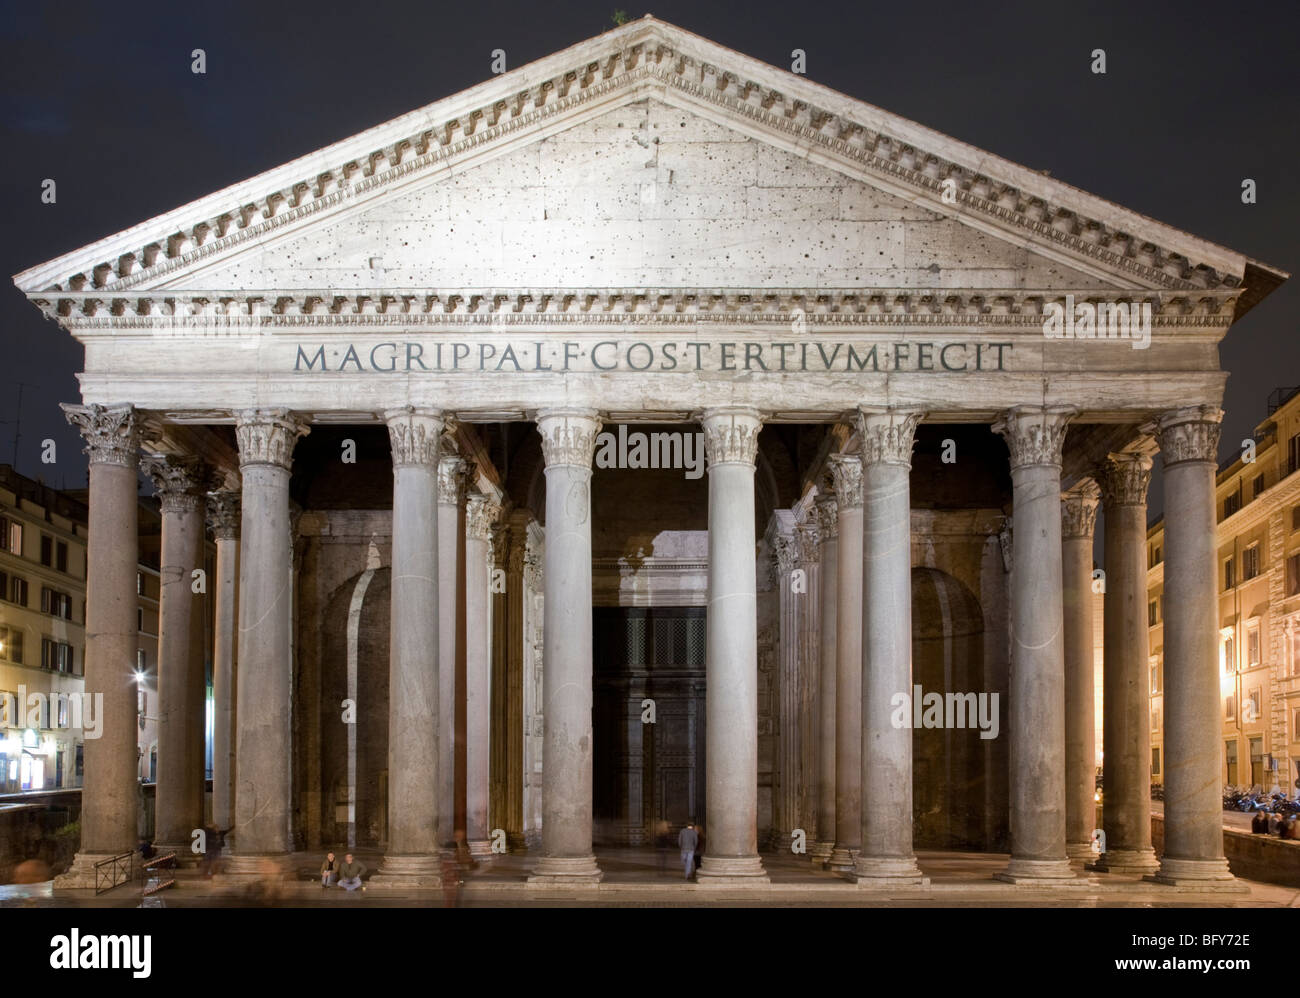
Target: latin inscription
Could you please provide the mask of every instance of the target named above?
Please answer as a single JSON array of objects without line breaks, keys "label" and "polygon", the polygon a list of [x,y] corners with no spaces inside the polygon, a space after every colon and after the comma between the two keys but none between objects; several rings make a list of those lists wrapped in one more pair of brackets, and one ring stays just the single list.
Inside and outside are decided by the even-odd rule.
[{"label": "latin inscription", "polygon": [[737,341],[733,342],[608,340],[599,342],[494,340],[490,341],[387,341],[375,343],[297,343],[293,371],[301,373],[405,373],[422,371],[448,373],[590,373],[613,372],[652,373],[736,372],[755,373],[851,373],[930,372],[951,374],[1004,371],[1013,346],[1011,342],[949,341],[916,341],[881,343]]}]

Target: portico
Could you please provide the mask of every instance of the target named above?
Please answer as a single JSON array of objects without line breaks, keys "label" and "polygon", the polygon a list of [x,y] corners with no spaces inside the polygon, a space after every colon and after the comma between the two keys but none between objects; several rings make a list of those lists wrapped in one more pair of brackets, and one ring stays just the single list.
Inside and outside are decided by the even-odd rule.
[{"label": "portico", "polygon": [[[1141,708],[1145,631],[1131,619],[1152,455],[1164,461],[1168,579],[1165,856],[1151,852],[1142,749],[1107,757],[1107,863],[1177,886],[1231,890],[1219,827],[1214,647],[1213,480],[1224,378],[1215,345],[1285,274],[647,17],[17,276],[18,287],[87,350],[81,404],[64,406],[91,454],[87,690],[105,692],[106,737],[87,747],[82,851],[65,885],[81,884],[94,860],[134,846],[134,744],[111,726],[126,723],[131,635],[119,594],[134,591],[133,469],[144,453],[162,494],[164,561],[183,573],[208,507],[221,517],[215,711],[234,756],[213,808],[233,810],[235,870],[255,871],[304,849],[357,839],[385,851],[376,886],[437,888],[443,851],[457,844],[488,864],[498,843],[529,852],[531,885],[598,885],[595,771],[608,772],[621,835],[635,842],[680,827],[677,801],[705,830],[699,885],[726,889],[767,885],[763,851],[800,842],[859,890],[933,887],[915,859],[918,846],[1011,853],[1000,881],[1033,887],[1083,880],[1087,764],[1081,699],[1091,686],[1077,641],[1098,490],[1107,531],[1106,745]],[[184,603],[164,593],[162,687],[179,720],[161,730],[159,806],[174,839],[203,818],[186,730],[200,708]],[[594,725],[601,670],[593,607],[702,609],[705,626],[628,619],[623,679],[652,705]],[[705,481],[676,468],[603,468],[594,460],[599,434],[624,425],[704,436]],[[892,699],[924,687],[1002,697],[1001,736],[897,727]],[[1150,343],[1047,336],[1051,316],[1073,301],[1150,307]]]}]

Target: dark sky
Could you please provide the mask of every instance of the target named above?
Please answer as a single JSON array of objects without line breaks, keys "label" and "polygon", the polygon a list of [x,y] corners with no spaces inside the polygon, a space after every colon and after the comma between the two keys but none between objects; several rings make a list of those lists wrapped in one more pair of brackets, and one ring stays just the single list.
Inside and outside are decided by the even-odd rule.
[{"label": "dark sky", "polygon": [[[488,78],[491,50],[504,48],[511,69],[608,29],[619,1],[552,3],[245,3],[4,3],[0,24],[0,123],[6,155],[0,178],[0,304],[5,363],[0,371],[0,460],[56,486],[77,487],[86,479],[79,438],[64,421],[56,403],[77,400],[82,347],[25,301],[8,276]],[[975,3],[670,2],[655,1],[650,13],[754,57],[789,69],[791,49],[805,49],[809,78],[1290,272],[1296,271],[1297,185],[1291,171],[1300,158],[1298,40],[1300,5]],[[1300,383],[1300,347],[1294,334],[1300,280],[1292,280],[1233,328],[1220,348],[1228,383],[1222,457],[1264,417],[1266,396],[1276,387]],[[58,465],[40,464],[40,441],[48,436],[58,443]],[[1257,181],[1258,204],[1241,204],[1241,179]],[[192,49],[206,50],[207,75],[190,72]],[[39,201],[44,178],[57,180],[57,204]],[[1090,52],[1106,50],[1107,74],[1090,72]],[[14,462],[16,420],[22,429]]]}]

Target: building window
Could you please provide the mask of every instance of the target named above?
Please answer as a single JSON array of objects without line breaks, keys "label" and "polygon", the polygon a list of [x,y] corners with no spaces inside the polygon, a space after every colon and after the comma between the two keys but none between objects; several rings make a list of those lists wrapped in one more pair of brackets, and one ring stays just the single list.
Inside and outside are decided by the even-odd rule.
[{"label": "building window", "polygon": [[[137,571],[136,582],[137,580],[137,595],[144,595],[144,577],[142,572]],[[1296,510],[1300,510],[1299,506]]]},{"label": "building window", "polygon": [[1236,739],[1226,741],[1226,757],[1227,777],[1226,782],[1230,785],[1234,785],[1237,783],[1238,757]]},{"label": "building window", "polygon": [[1227,519],[1240,510],[1242,498],[1241,496],[1240,483],[1238,483],[1236,491],[1225,497],[1223,508],[1223,519]]},{"label": "building window", "polygon": [[1236,671],[1235,647],[1235,641],[1233,635],[1228,635],[1223,640],[1221,648],[1223,671],[1227,673],[1232,673]]},{"label": "building window", "polygon": [[16,664],[22,664],[23,644],[23,632],[15,627],[0,627],[0,658]]},{"label": "building window", "polygon": [[1300,594],[1300,554],[1295,554],[1287,558],[1286,581],[1286,595],[1289,596]]},{"label": "building window", "polygon": [[1160,709],[1151,709],[1151,728],[1152,732],[1159,732],[1160,713]]},{"label": "building window", "polygon": [[1158,604],[1156,600],[1150,600],[1148,606],[1148,622],[1150,627],[1156,626],[1158,622]]},{"label": "building window", "polygon": [[1246,548],[1243,554],[1242,575],[1243,581],[1255,578],[1260,572],[1260,556],[1258,542]]},{"label": "building window", "polygon": [[1159,747],[1152,747],[1151,764],[1151,771],[1153,776],[1156,776],[1160,774],[1160,751]]},{"label": "building window", "polygon": [[1153,568],[1162,562],[1162,548],[1158,545],[1153,545],[1151,549],[1149,561],[1149,567]]},{"label": "building window", "polygon": [[53,538],[46,534],[42,534],[40,540],[40,563],[45,566],[49,567],[53,565]]},{"label": "building window", "polygon": [[138,631],[143,632],[144,630],[144,625],[143,608],[137,607],[137,627]]},{"label": "building window", "polygon": [[1264,775],[1263,738],[1249,738],[1251,777],[1251,786],[1263,786]]},{"label": "building window", "polygon": [[65,728],[68,726],[68,702],[66,697],[58,696],[57,728]]},{"label": "building window", "polygon": [[1249,690],[1243,707],[1247,721],[1257,721],[1262,719],[1262,699],[1260,687],[1256,687]]},{"label": "building window", "polygon": [[0,517],[0,548],[14,554],[22,555],[22,524],[7,517]]},{"label": "building window", "polygon": [[66,542],[60,541],[56,543],[55,562],[55,566],[58,571],[66,573],[68,570],[68,546]]},{"label": "building window", "polygon": [[1258,667],[1261,663],[1260,629],[1258,620],[1247,622],[1247,667]]},{"label": "building window", "polygon": [[1225,697],[1225,719],[1230,721],[1234,719],[1236,711],[1235,700],[1235,696],[1230,694]]},{"label": "building window", "polygon": [[1224,561],[1224,589],[1229,590],[1233,589],[1236,583],[1234,560],[1233,558],[1229,558]]},{"label": "building window", "polygon": [[1300,435],[1293,435],[1289,441],[1288,466],[1288,474],[1294,473],[1300,466]]},{"label": "building window", "polygon": [[1159,693],[1159,662],[1158,658],[1152,658],[1150,661],[1149,673],[1150,671],[1150,691],[1153,695]]},{"label": "building window", "polygon": [[1300,742],[1300,708],[1296,708],[1293,717],[1292,734],[1291,738],[1292,742]]},{"label": "building window", "polygon": [[1300,530],[1300,504],[1292,508],[1292,519],[1291,528],[1293,531]]},{"label": "building window", "polygon": [[72,597],[68,594],[59,592],[42,586],[41,605],[42,611],[68,620],[72,620]]},{"label": "building window", "polygon": [[28,600],[28,587],[26,579],[14,576],[11,580],[11,601],[20,606],[26,607]]},{"label": "building window", "polygon": [[137,649],[137,672],[141,674],[142,677],[146,671],[146,652],[142,649]]},{"label": "building window", "polygon": [[1265,475],[1261,474],[1254,479],[1252,483],[1252,499],[1258,498],[1265,489]]}]

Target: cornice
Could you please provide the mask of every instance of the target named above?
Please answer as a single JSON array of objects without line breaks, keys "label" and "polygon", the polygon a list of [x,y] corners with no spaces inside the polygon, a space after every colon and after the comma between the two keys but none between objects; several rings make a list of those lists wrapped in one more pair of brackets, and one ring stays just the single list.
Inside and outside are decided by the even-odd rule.
[{"label": "cornice", "polygon": [[[106,287],[130,288],[156,282],[239,246],[264,241],[278,230],[339,211],[388,187],[454,169],[492,145],[511,146],[520,132],[537,131],[590,105],[609,106],[622,91],[630,101],[651,90],[670,90],[691,104],[712,107],[808,153],[813,151],[869,181],[880,178],[951,215],[954,209],[1151,286],[1169,288],[1236,288],[1242,275],[1220,271],[1245,258],[887,113],[648,18],[444,100],[18,275],[15,282],[25,291]],[[941,147],[978,164],[993,163],[995,177],[936,152]],[[1198,256],[1214,259],[1217,267],[1162,245],[1172,240],[1186,245]],[[945,205],[941,197],[948,180],[957,204]],[[1155,242],[1128,229],[1156,233]],[[560,70],[561,59],[582,60]]]},{"label": "cornice", "polygon": [[48,317],[70,330],[179,328],[208,330],[321,327],[426,327],[490,325],[642,324],[665,325],[707,323],[791,325],[797,316],[809,329],[848,325],[889,327],[992,326],[1040,331],[1049,305],[1064,303],[1068,294],[1078,303],[1150,304],[1154,327],[1229,327],[1240,291],[1159,292],[999,289],[616,288],[459,289],[406,289],[259,291],[100,291],[30,295],[30,300]]}]

